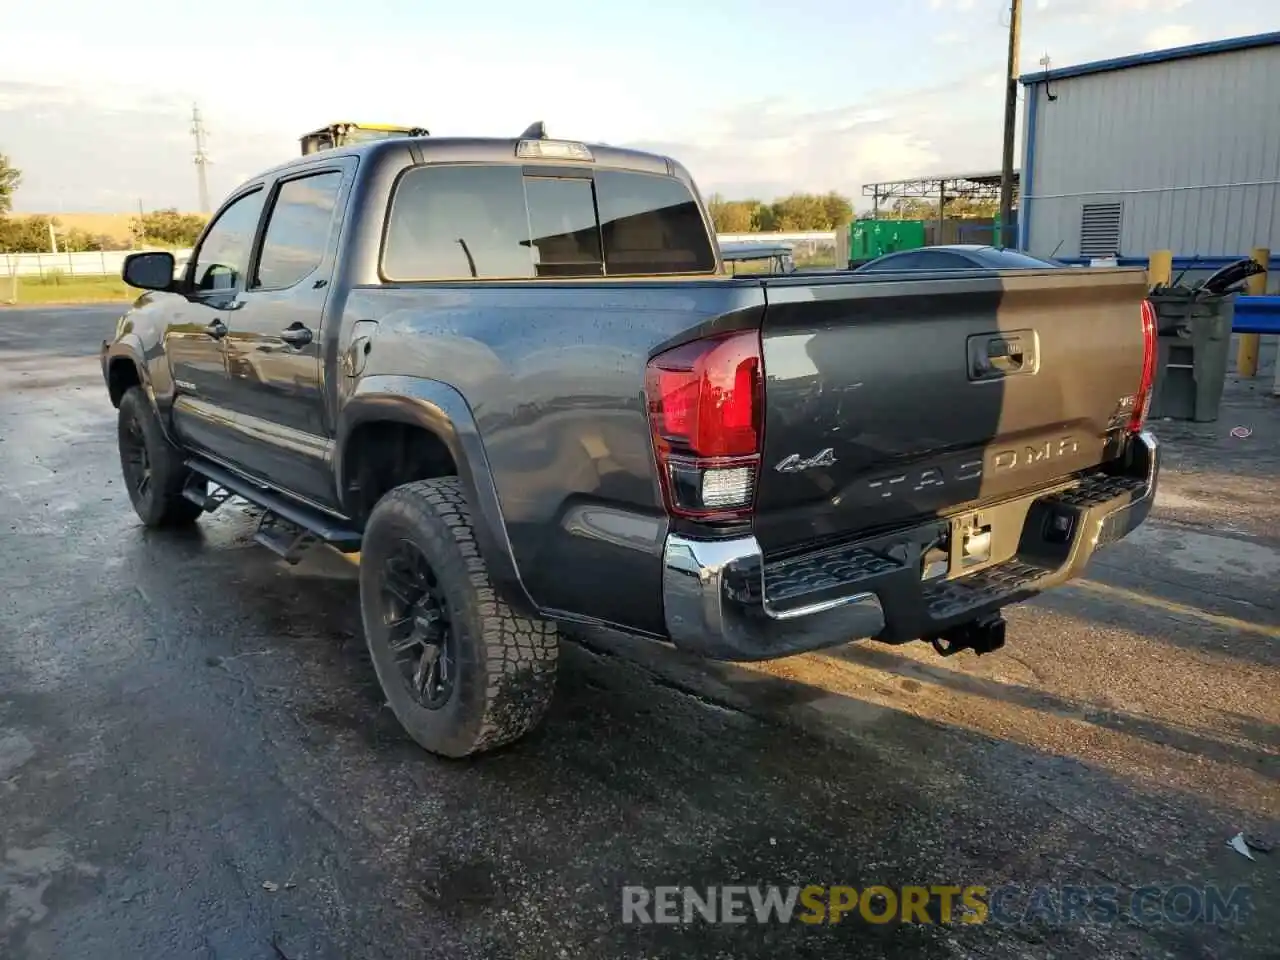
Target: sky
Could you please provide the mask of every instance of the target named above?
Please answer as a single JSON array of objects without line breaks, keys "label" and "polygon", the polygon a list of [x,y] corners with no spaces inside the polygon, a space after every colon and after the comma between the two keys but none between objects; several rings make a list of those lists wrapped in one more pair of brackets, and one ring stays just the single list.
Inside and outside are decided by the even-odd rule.
[{"label": "sky", "polygon": [[[691,170],[703,193],[768,200],[793,192],[838,190],[863,210],[862,184],[928,174],[999,169],[1009,0],[647,0],[643,3],[504,0],[221,0],[212,6],[133,0],[0,0],[0,149],[24,174],[13,204],[16,212],[120,212],[168,207],[199,209],[190,110],[198,102],[206,120],[209,188],[215,205],[242,180],[298,154],[301,133],[340,120],[421,125],[436,135],[514,136],[535,120],[544,120],[551,136],[637,147],[675,156]],[[1025,0],[1020,72],[1034,72],[1046,53],[1054,67],[1243,34],[1280,30],[1280,0]]]}]

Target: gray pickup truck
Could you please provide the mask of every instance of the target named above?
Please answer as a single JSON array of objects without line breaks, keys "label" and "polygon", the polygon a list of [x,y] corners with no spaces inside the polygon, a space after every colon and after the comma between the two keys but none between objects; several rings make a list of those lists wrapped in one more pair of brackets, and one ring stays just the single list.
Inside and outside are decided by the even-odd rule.
[{"label": "gray pickup truck", "polygon": [[315,542],[359,555],[360,604],[372,662],[390,705],[409,734],[428,751],[459,757],[515,740],[539,723],[553,692],[559,624],[613,628],[720,660],[764,660],[863,639],[931,642],[940,653],[993,650],[1005,642],[1001,609],[1078,575],[1096,548],[1124,536],[1147,517],[1157,487],[1158,445],[1144,423],[1152,385],[1156,336],[1143,272],[1118,268],[854,275],[844,272],[728,277],[704,205],[686,169],[665,156],[535,136],[521,139],[402,138],[319,151],[248,180],[221,204],[180,275],[166,252],[130,255],[122,275],[143,292],[102,349],[102,370],[117,416],[121,463],[135,510],[148,527],[189,524],[235,495],[261,508],[256,539],[290,561]]}]

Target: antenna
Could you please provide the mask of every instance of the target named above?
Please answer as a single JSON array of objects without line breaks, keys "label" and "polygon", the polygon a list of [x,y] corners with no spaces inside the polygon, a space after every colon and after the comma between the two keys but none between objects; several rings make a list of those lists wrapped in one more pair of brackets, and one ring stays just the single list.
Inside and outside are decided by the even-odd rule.
[{"label": "antenna", "polygon": [[1052,93],[1049,84],[1049,76],[1051,65],[1051,59],[1047,50],[1040,59],[1039,63],[1043,68],[1045,76],[1045,82],[1046,96],[1049,102],[1053,102],[1057,100],[1057,96]]},{"label": "antenna", "polygon": [[542,121],[537,121],[529,126],[520,136],[519,139],[547,139],[547,134],[545,128],[545,123]]},{"label": "antenna", "polygon": [[197,168],[199,199],[201,212],[206,214],[210,213],[210,203],[206,168],[210,161],[205,149],[205,141],[206,133],[198,105],[193,104],[191,132],[195,140],[194,162]]}]

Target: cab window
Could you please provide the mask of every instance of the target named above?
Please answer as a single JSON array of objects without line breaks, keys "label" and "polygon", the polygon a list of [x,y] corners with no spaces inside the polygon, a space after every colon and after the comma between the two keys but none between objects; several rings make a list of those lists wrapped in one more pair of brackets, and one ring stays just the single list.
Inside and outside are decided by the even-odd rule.
[{"label": "cab window", "polygon": [[342,171],[328,171],[283,182],[269,214],[256,276],[255,289],[278,290],[293,286],[318,268],[328,247],[334,211],[343,176]]},{"label": "cab window", "polygon": [[264,201],[263,190],[259,188],[240,197],[224,208],[208,231],[195,255],[195,266],[193,280],[196,290],[203,292],[217,292],[242,289],[255,234]]}]

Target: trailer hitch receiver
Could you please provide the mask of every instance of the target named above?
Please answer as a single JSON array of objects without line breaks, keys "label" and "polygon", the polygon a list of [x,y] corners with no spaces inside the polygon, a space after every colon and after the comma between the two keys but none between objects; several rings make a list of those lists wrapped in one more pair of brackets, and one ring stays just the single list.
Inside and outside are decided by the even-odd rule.
[{"label": "trailer hitch receiver", "polygon": [[971,649],[978,655],[992,652],[1004,646],[1006,630],[1006,620],[999,614],[994,614],[989,616],[962,623],[940,634],[928,638],[935,651],[941,656],[948,657],[967,649]]}]

